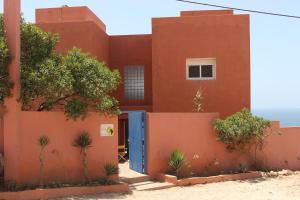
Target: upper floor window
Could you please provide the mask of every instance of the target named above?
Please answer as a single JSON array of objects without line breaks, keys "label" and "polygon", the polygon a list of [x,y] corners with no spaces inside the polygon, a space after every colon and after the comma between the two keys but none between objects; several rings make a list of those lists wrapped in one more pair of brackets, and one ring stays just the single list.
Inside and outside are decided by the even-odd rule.
[{"label": "upper floor window", "polygon": [[144,66],[126,66],[124,71],[124,75],[125,93],[125,99],[128,100],[144,100]]},{"label": "upper floor window", "polygon": [[209,80],[216,79],[216,59],[208,58],[195,58],[191,59],[187,59],[186,61],[187,73],[187,79],[190,80]]}]

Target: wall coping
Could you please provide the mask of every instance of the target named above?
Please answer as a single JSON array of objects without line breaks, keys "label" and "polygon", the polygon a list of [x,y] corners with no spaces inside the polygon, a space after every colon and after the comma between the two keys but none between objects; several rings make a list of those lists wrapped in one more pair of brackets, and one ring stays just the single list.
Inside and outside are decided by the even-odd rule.
[{"label": "wall coping", "polygon": [[73,187],[58,188],[48,189],[40,189],[30,190],[15,192],[0,192],[0,199],[3,200],[23,200],[42,199],[55,198],[78,195],[87,195],[103,193],[124,193],[129,191],[129,187],[127,183],[121,182],[122,183],[115,185],[99,186],[95,186]]}]

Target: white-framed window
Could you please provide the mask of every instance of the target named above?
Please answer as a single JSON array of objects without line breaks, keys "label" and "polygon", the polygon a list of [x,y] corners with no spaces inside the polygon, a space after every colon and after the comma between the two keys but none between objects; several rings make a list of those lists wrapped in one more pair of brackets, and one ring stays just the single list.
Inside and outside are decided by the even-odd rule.
[{"label": "white-framed window", "polygon": [[186,76],[187,80],[212,80],[216,79],[216,59],[214,58],[190,58],[186,60]]},{"label": "white-framed window", "polygon": [[145,94],[144,87],[144,66],[125,66],[124,73],[125,99],[130,101],[131,100],[144,100],[144,92]]}]

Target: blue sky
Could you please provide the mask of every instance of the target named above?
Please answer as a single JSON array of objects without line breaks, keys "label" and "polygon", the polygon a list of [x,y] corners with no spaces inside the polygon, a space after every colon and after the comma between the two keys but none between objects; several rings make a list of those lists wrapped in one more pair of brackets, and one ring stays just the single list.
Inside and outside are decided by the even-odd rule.
[{"label": "blue sky", "polygon": [[[277,108],[286,109],[300,108],[300,63],[298,59],[300,58],[300,19],[294,19],[277,17],[255,14],[251,14],[251,71],[252,109],[262,108],[269,109]],[[22,0],[22,11],[26,20],[34,22],[34,8],[56,7],[64,5],[75,6],[86,5],[107,24],[108,33],[112,35],[127,34],[136,34],[151,33],[151,17],[177,16],[181,10],[199,10],[214,9],[205,6],[185,4],[171,0],[103,0],[99,1],[95,0]],[[300,15],[300,0],[245,0],[241,1],[209,0],[194,0],[230,6],[272,12],[284,13],[292,15]],[[3,1],[0,0],[0,12],[3,12]]]}]

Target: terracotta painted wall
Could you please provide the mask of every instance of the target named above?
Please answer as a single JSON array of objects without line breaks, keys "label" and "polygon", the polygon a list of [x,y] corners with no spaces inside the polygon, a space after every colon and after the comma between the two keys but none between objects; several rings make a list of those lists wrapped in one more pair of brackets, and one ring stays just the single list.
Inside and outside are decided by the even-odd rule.
[{"label": "terracotta painted wall", "polygon": [[11,89],[12,97],[5,99],[4,103],[7,111],[3,119],[3,138],[4,164],[5,171],[4,176],[4,180],[9,180],[18,179],[19,175],[17,168],[19,164],[19,160],[16,156],[19,152],[20,139],[19,135],[20,125],[20,117],[21,107],[18,101],[20,89],[20,23],[20,11],[21,7],[20,0],[4,0],[4,27],[6,31],[6,38],[8,43],[8,47],[10,51],[11,62],[9,66],[9,71],[10,77],[15,86]]},{"label": "terracotta painted wall", "polygon": [[[205,15],[201,16],[198,12],[198,15],[185,17],[154,18],[152,22],[152,52],[153,112],[193,112],[193,99],[198,89],[202,88],[204,95],[203,104],[204,108],[204,112],[219,112],[222,117],[239,111],[244,107],[250,107],[250,46],[249,15]],[[186,80],[186,58],[216,58],[217,63],[216,76],[216,80],[194,81],[196,80]]]},{"label": "terracotta painted wall", "polygon": [[[207,11],[182,11],[180,17],[160,18],[153,19],[153,33],[149,35],[109,36],[105,33],[105,25],[87,7],[63,7],[65,8],[38,9],[36,13],[37,23],[43,30],[60,34],[61,38],[57,50],[63,53],[74,46],[81,48],[95,56],[100,60],[106,61],[111,68],[119,69],[123,76],[125,65],[145,65],[145,101],[128,101],[124,100],[124,84],[120,85],[119,89],[114,93],[119,100],[123,110],[144,110],[158,112],[193,112],[192,100],[198,88],[202,88],[204,95],[204,112],[219,112],[222,117],[229,115],[246,107],[250,107],[250,46],[249,15],[235,15],[229,10]],[[212,81],[186,81],[186,58],[217,58],[217,79]]]},{"label": "terracotta painted wall", "polygon": [[152,58],[152,44],[151,35],[133,35],[131,36],[110,36],[109,40],[110,42],[109,53],[110,57],[109,62],[109,66],[112,68],[118,69],[123,77],[124,75],[124,70],[125,66],[144,66],[144,71],[145,75],[144,79],[145,83],[145,99],[141,101],[129,101],[125,99],[124,90],[124,84],[122,83],[116,93],[116,97],[120,100],[122,110],[144,110],[151,111],[152,107]]},{"label": "terracotta painted wall", "polygon": [[[155,177],[158,173],[165,172],[168,168],[167,163],[171,153],[176,149],[180,149],[184,153],[191,168],[195,172],[202,172],[207,171],[206,166],[212,172],[217,171],[237,169],[240,163],[249,163],[249,156],[236,153],[231,153],[227,151],[225,145],[217,141],[215,135],[213,128],[212,123],[219,115],[215,113],[147,113],[147,133],[148,171],[150,176]],[[281,136],[274,134],[267,138],[265,148],[258,155],[258,159],[264,162],[265,166],[271,169],[289,169],[300,170],[300,150],[299,146],[300,142],[300,127],[296,128],[279,128],[279,123],[274,123],[272,127],[274,133],[279,130],[282,134]]]},{"label": "terracotta painted wall", "polygon": [[36,23],[50,23],[69,22],[92,21],[100,28],[105,32],[106,32],[106,26],[89,8],[85,6],[79,7],[70,7],[66,6],[68,7],[55,8],[37,9],[36,10]]},{"label": "terracotta painted wall", "polygon": [[202,170],[216,159],[221,163],[223,169],[229,169],[237,165],[236,159],[240,156],[237,154],[232,154],[225,151],[225,146],[219,142],[217,142],[214,136],[214,131],[212,126],[213,120],[220,116],[216,113],[206,113],[202,114],[188,113],[147,113],[147,135],[148,169],[149,175],[153,177],[159,172],[166,172],[167,168],[167,163],[171,153],[176,149],[180,149],[185,155],[189,163],[194,171],[198,171]]},{"label": "terracotta painted wall", "polygon": [[68,50],[74,47],[80,48],[84,51],[89,53],[97,58],[98,60],[108,62],[109,56],[109,37],[105,31],[105,26],[88,8],[84,7],[74,7],[70,8],[41,9],[36,10],[36,21],[37,25],[45,31],[58,34],[60,38],[60,40],[56,48],[58,52],[64,53]]},{"label": "terracotta painted wall", "polygon": [[273,134],[266,139],[266,143],[262,153],[259,154],[259,159],[263,160],[267,167],[274,169],[280,169],[285,168],[295,170],[299,170],[300,168],[300,127],[296,127],[280,128],[278,122],[274,123],[272,128],[274,132],[282,133],[281,135]]},{"label": "terracotta painted wall", "polygon": [[[21,112],[20,138],[19,155],[13,155],[19,158],[19,182],[21,183],[32,184],[37,183],[39,175],[39,146],[37,140],[42,135],[47,135],[50,140],[50,145],[45,148],[45,179],[49,182],[57,181],[60,182],[79,182],[83,180],[82,166],[79,149],[73,146],[74,139],[78,136],[81,131],[88,131],[93,139],[92,147],[88,151],[88,162],[89,176],[93,179],[103,177],[103,165],[107,163],[117,164],[118,126],[118,121],[117,117],[107,118],[99,116],[97,113],[89,113],[89,116],[83,121],[80,120],[75,122],[71,120],[67,122],[63,113],[59,112]],[[113,137],[100,137],[100,124],[114,124],[115,134]]]}]

